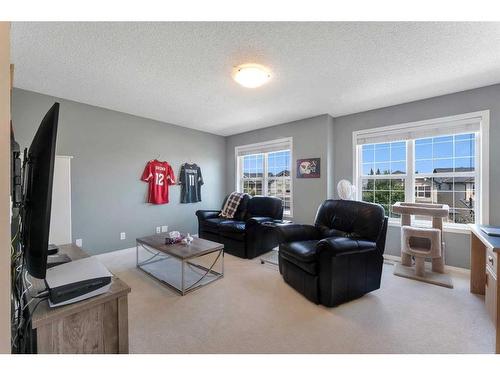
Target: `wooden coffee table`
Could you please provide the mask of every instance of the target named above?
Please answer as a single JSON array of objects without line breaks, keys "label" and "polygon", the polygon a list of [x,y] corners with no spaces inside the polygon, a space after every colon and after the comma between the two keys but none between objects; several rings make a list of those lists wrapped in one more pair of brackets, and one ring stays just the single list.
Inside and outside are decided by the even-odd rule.
[{"label": "wooden coffee table", "polygon": [[194,238],[190,245],[180,244],[169,245],[165,244],[166,235],[153,235],[136,239],[136,266],[149,275],[171,288],[175,291],[182,295],[186,294],[223,277],[224,271],[224,253],[222,244],[199,238]]}]

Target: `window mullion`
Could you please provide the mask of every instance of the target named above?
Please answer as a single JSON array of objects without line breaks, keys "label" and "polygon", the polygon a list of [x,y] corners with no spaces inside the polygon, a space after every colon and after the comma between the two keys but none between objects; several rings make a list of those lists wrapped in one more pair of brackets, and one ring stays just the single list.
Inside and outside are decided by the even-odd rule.
[{"label": "window mullion", "polygon": [[362,164],[361,166],[362,161],[362,157],[361,146],[357,145],[354,145],[355,149],[356,157],[356,171],[355,175],[356,177],[356,181],[353,181],[353,185],[354,184],[358,187],[356,190],[357,197],[356,195],[355,200],[362,200]]},{"label": "window mullion", "polygon": [[237,191],[242,192],[243,192],[244,185],[243,180],[243,170],[242,166],[243,162],[243,157],[239,156],[237,159],[237,165],[238,181],[238,185],[236,188]]},{"label": "window mullion", "polygon": [[414,196],[415,186],[415,172],[414,174],[415,167],[415,163],[414,140],[408,140],[406,150],[407,148],[407,153],[406,157],[407,161],[407,172],[405,182],[405,201],[410,202],[414,202],[415,198]]},{"label": "window mullion", "polygon": [[264,153],[263,161],[264,165],[263,172],[264,170],[263,177],[263,184],[262,191],[264,196],[268,196],[268,153]]},{"label": "window mullion", "polygon": [[480,147],[481,147],[481,133],[476,133],[474,148],[474,156],[475,160],[474,167],[475,167],[474,174],[474,192],[475,200],[476,204],[474,208],[476,210],[475,215],[475,223],[483,224],[482,211],[482,204],[483,202],[481,189],[482,191],[481,178],[481,174],[486,172],[481,169],[482,164],[481,157]]}]

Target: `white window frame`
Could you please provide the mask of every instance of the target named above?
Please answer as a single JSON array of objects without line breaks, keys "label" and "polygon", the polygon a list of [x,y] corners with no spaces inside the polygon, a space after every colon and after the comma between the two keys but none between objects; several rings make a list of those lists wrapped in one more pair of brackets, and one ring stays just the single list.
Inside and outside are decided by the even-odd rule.
[{"label": "white window frame", "polygon": [[[367,176],[362,176],[362,145],[358,143],[358,139],[374,134],[389,134],[391,138],[388,143],[393,142],[398,133],[408,133],[408,128],[430,129],[445,126],[451,130],[450,134],[453,134],[453,124],[463,123],[469,120],[479,122],[479,131],[475,138],[475,143],[475,172],[463,172],[459,175],[470,175],[475,177],[475,184],[478,200],[476,219],[476,223],[485,225],[489,224],[489,126],[490,110],[480,111],[426,120],[379,127],[353,132],[353,181],[356,186],[355,199],[360,201],[362,197],[362,178]],[[416,175],[414,171],[415,159],[414,142],[419,136],[407,141],[407,167],[405,175],[377,175],[368,177],[376,179],[400,178],[405,179],[405,196],[407,200],[414,201],[415,197],[415,179],[422,177],[448,177],[453,176],[458,172],[447,173],[421,174]],[[444,231],[463,233],[469,231],[467,224],[451,223],[444,223]],[[393,226],[400,226],[400,220],[396,218],[389,218],[389,224]],[[416,225],[429,226],[429,222],[419,221]]]},{"label": "white window frame", "polygon": [[[293,218],[293,182],[294,176],[293,172],[294,166],[293,159],[294,161],[293,152],[293,137],[287,137],[268,141],[244,145],[238,146],[235,147],[235,181],[236,191],[241,191],[242,187],[241,184],[242,178],[241,176],[243,169],[241,153],[246,151],[246,156],[254,154],[265,154],[264,159],[264,170],[262,178],[255,178],[255,180],[263,180],[262,189],[262,195],[267,197],[268,189],[268,163],[267,154],[274,152],[290,150],[290,209],[289,213],[283,213],[283,216],[287,218]],[[282,144],[286,144],[290,145],[280,150],[277,149],[269,152],[269,149]]]}]

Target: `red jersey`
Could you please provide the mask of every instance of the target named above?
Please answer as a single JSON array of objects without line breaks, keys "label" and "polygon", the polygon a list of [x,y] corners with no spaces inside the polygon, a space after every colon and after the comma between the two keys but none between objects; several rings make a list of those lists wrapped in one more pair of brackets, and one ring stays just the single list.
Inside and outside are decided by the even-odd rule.
[{"label": "red jersey", "polygon": [[141,177],[141,180],[149,183],[148,194],[148,203],[157,204],[164,204],[169,202],[169,198],[168,189],[169,185],[175,184],[175,176],[172,167],[167,162],[163,162],[156,160],[150,160],[147,164]]}]

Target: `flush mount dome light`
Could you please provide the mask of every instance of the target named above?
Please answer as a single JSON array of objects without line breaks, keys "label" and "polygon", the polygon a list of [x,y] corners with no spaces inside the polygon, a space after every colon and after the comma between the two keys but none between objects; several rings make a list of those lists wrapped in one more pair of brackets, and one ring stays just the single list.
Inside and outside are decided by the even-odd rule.
[{"label": "flush mount dome light", "polygon": [[233,73],[233,78],[236,82],[245,87],[250,88],[254,88],[259,87],[263,85],[269,81],[271,77],[271,73],[269,69],[261,65],[251,63],[253,64],[243,64],[238,66],[234,68]]}]

